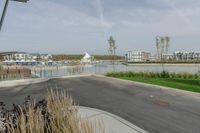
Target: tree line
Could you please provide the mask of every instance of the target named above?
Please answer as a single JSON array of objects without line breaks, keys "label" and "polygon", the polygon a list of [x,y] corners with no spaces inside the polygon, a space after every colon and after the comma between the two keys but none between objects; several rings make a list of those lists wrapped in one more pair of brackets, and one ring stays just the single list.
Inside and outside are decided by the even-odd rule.
[{"label": "tree line", "polygon": [[[61,54],[59,55],[53,55],[53,60],[55,61],[70,60],[80,60],[85,56],[83,55],[67,55]],[[124,58],[124,56],[121,56],[117,55],[114,57],[115,56],[105,55],[92,55],[92,57],[96,60],[115,60],[113,59],[118,60],[123,60]]]}]

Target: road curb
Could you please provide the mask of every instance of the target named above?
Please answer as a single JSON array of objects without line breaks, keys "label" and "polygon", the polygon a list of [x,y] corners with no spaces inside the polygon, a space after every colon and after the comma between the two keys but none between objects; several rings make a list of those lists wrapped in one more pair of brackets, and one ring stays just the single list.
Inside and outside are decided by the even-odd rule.
[{"label": "road curb", "polygon": [[112,79],[113,80],[117,80],[125,82],[132,83],[138,85],[143,85],[141,86],[156,88],[156,89],[169,90],[175,92],[184,94],[192,96],[196,96],[196,98],[200,99],[200,93],[193,92],[184,90],[179,90],[181,89],[167,87],[156,85],[145,83],[134,81],[122,79],[111,77],[110,77],[103,75],[94,74],[93,76],[104,78]]},{"label": "road curb", "polygon": [[85,75],[77,75],[65,76],[57,77],[47,78],[43,78],[27,79],[14,80],[6,81],[0,81],[0,88],[7,87],[11,87],[18,86],[27,85],[41,83],[51,80],[56,79],[65,79],[69,78],[84,77],[91,76],[94,74],[87,74]]},{"label": "road curb", "polygon": [[0,88],[5,87],[10,87],[19,86],[33,84],[45,82],[49,80],[49,78],[39,78],[35,79],[25,79],[17,80],[5,81],[1,81],[0,84]]}]

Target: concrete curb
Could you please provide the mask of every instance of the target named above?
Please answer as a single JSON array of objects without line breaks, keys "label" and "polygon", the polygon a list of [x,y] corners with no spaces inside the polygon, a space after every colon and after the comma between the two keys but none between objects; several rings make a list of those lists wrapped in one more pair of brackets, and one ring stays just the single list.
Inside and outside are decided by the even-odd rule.
[{"label": "concrete curb", "polygon": [[0,88],[3,87],[8,87],[19,86],[33,84],[45,82],[49,80],[49,78],[39,78],[35,79],[25,79],[17,80],[5,81],[1,81],[0,84]]},{"label": "concrete curb", "polygon": [[75,75],[67,76],[53,77],[49,79],[64,79],[71,78],[82,77],[86,77],[94,75],[95,74],[86,74],[82,75]]},{"label": "concrete curb", "polygon": [[126,82],[131,83],[138,85],[141,85],[147,87],[151,87],[156,89],[160,89],[167,90],[179,93],[185,94],[191,96],[196,96],[196,98],[200,99],[200,93],[192,92],[184,90],[182,90],[174,88],[167,87],[156,85],[145,83],[134,81],[133,81],[122,79],[112,77],[108,77],[104,75],[102,75],[94,74],[93,76],[99,77],[106,78],[110,79],[115,80]]},{"label": "concrete curb", "polygon": [[80,110],[82,108],[83,109],[90,110],[100,113],[98,114],[103,114],[109,116],[114,119],[118,121],[123,125],[125,125],[134,130],[135,131],[137,131],[139,133],[148,133],[148,132],[131,123],[120,117],[105,111],[93,108],[87,107],[79,106]]},{"label": "concrete curb", "polygon": [[65,76],[57,77],[47,78],[43,78],[27,79],[14,80],[6,81],[1,81],[0,84],[0,88],[5,87],[11,87],[18,86],[27,85],[41,83],[54,79],[65,79],[69,78],[84,77],[91,76],[94,74],[87,74],[85,75],[77,75]]}]

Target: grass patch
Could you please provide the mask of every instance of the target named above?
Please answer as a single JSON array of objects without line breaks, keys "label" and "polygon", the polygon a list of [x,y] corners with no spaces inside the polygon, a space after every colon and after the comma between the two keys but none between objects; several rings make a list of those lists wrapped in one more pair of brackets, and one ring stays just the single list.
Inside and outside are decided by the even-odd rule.
[{"label": "grass patch", "polygon": [[159,85],[161,86],[174,88],[189,91],[196,92],[200,93],[200,81],[199,76],[195,74],[196,75],[186,74],[187,73],[179,74],[171,74],[166,72],[160,73],[142,73],[144,72],[137,73],[128,72],[124,73],[108,73],[107,76],[112,77],[134,81],[151,84],[155,85]]}]

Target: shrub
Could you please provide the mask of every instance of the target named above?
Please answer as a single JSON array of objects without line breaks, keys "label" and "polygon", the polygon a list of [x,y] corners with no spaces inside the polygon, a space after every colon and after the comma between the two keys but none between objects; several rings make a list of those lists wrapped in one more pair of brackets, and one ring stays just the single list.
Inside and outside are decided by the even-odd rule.
[{"label": "shrub", "polygon": [[189,74],[188,72],[187,78],[190,79],[195,79],[195,78],[194,74]]},{"label": "shrub", "polygon": [[145,76],[143,72],[139,72],[137,75],[139,76],[137,77],[140,77],[144,78]]},{"label": "shrub", "polygon": [[[21,107],[15,105],[13,111],[7,112],[2,119],[5,119],[4,123],[0,126],[1,127],[0,132],[13,133],[84,133],[105,132],[100,123],[97,126],[86,119],[83,118],[78,115],[78,107],[74,105],[72,98],[66,95],[65,92],[56,92],[50,91],[46,99],[42,100],[35,104],[30,102],[30,97],[25,101],[25,105]],[[0,106],[6,106],[1,102],[0,102]],[[1,111],[0,109],[0,118],[3,117],[2,116]],[[0,124],[1,122],[1,118],[0,120]],[[4,112],[5,108],[4,110],[2,112]]]},{"label": "shrub", "polygon": [[183,73],[170,73],[166,71],[162,71],[161,73],[157,72],[156,73],[154,72],[134,72],[128,71],[130,72],[119,72],[111,73],[107,73],[106,76],[113,77],[129,77],[129,78],[133,77],[148,78],[171,78],[186,79],[196,79],[200,78],[199,74],[195,74]]},{"label": "shrub", "polygon": [[199,74],[195,73],[197,74],[194,74],[194,78],[197,79],[199,78]]},{"label": "shrub", "polygon": [[119,74],[122,78],[123,76],[124,78],[125,74],[124,72],[120,72]]},{"label": "shrub", "polygon": [[145,78],[149,78],[154,77],[154,73],[150,72],[144,72],[144,76]]},{"label": "shrub", "polygon": [[169,78],[170,76],[170,75],[167,71],[163,71],[160,73],[160,77],[163,78]]},{"label": "shrub", "polygon": [[111,77],[117,77],[117,73],[110,72],[112,73],[107,73],[106,76]]},{"label": "shrub", "polygon": [[134,72],[130,72],[123,74],[127,77],[134,77],[134,75],[135,77]]},{"label": "shrub", "polygon": [[182,78],[182,74],[181,73],[177,73],[179,74],[176,74],[176,78]]},{"label": "shrub", "polygon": [[170,78],[175,78],[176,77],[176,73],[171,73],[170,76]]},{"label": "shrub", "polygon": [[156,73],[150,72],[149,75],[150,73],[150,77],[155,78],[157,76]]},{"label": "shrub", "polygon": [[187,73],[183,73],[182,76],[183,79],[187,79]]},{"label": "shrub", "polygon": [[161,78],[161,76],[159,72],[156,72],[156,78]]}]

